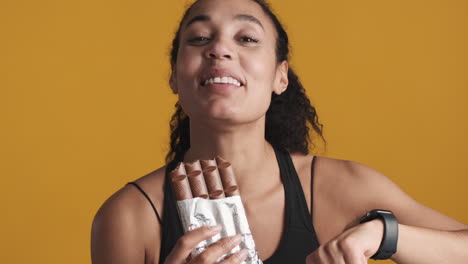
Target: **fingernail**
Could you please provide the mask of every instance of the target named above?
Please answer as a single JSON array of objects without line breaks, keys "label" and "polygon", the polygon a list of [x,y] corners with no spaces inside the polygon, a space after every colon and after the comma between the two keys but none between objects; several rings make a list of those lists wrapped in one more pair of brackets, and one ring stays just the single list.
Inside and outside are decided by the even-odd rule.
[{"label": "fingernail", "polygon": [[215,233],[221,231],[222,228],[221,225],[213,225],[215,226],[210,226],[209,229],[210,232]]},{"label": "fingernail", "polygon": [[247,249],[243,249],[237,253],[237,257],[239,260],[243,260],[247,257],[248,251]]},{"label": "fingernail", "polygon": [[241,242],[241,235],[238,234],[234,236],[231,238],[231,243],[233,244],[237,244]]}]

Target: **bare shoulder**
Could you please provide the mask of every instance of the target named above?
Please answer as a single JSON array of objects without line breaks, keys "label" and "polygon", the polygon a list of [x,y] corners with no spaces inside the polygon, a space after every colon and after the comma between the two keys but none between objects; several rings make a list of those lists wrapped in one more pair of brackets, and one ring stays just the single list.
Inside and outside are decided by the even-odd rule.
[{"label": "bare shoulder", "polygon": [[[92,226],[91,242],[92,250],[92,257],[93,263],[145,263],[145,259],[159,257],[160,233],[160,227],[152,207],[148,201],[140,191],[134,185],[126,185],[116,192],[105,201],[96,214]],[[134,181],[148,194],[161,216],[164,195],[163,188],[164,183],[165,167],[162,167]]]},{"label": "bare shoulder", "polygon": [[[320,201],[330,209],[335,211],[335,219],[342,220],[340,224],[344,227],[353,224],[368,210],[377,208],[390,209],[382,204],[375,204],[373,198],[378,191],[382,186],[394,185],[389,179],[375,169],[355,161],[325,157],[320,157],[316,165],[315,183],[317,195]],[[393,187],[393,192],[397,189]]]},{"label": "bare shoulder", "polygon": [[379,171],[369,166],[356,161],[337,159],[324,157],[320,157],[317,167],[316,189],[320,194],[322,201],[335,210],[341,212],[341,218],[348,225],[356,224],[360,217],[364,215],[367,211],[374,209],[385,209],[393,211],[398,218],[400,223],[410,225],[446,230],[454,230],[464,228],[465,225],[422,204],[412,198],[388,177]]}]

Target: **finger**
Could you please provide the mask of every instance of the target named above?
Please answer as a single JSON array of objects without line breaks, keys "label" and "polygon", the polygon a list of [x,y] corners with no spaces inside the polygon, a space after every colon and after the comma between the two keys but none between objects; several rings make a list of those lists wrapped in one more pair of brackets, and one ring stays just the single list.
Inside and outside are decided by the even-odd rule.
[{"label": "finger", "polygon": [[198,264],[202,264],[213,263],[223,255],[227,253],[236,246],[240,244],[241,240],[241,236],[239,234],[234,236],[228,237],[221,239],[217,242],[211,245],[203,252],[193,259],[191,263]]},{"label": "finger", "polygon": [[319,252],[320,263],[323,264],[336,264],[334,263],[338,264],[339,263],[335,260],[338,260],[338,252],[336,249],[336,245],[334,240],[330,241],[322,247],[322,250],[320,251]]},{"label": "finger", "polygon": [[222,262],[220,263],[223,264],[236,264],[240,263],[246,259],[248,254],[248,250],[247,249],[243,249],[231,255]]},{"label": "finger", "polygon": [[215,226],[206,226],[198,228],[188,232],[180,238],[178,240],[174,248],[171,252],[168,257],[171,261],[178,263],[184,262],[194,248],[201,242],[215,235],[221,231],[221,225],[217,225]]},{"label": "finger", "polygon": [[341,254],[342,252],[343,263],[358,264],[366,264],[367,260],[364,254],[360,251],[358,247],[356,247],[356,243],[351,242],[348,240],[343,240],[339,243],[339,247]]},{"label": "finger", "polygon": [[330,241],[327,248],[328,248],[328,262],[326,263],[341,264],[354,264],[354,262],[345,262],[344,253],[340,247],[340,245],[338,241],[337,240],[333,240],[331,241]]},{"label": "finger", "polygon": [[317,250],[314,251],[306,257],[306,264],[314,264],[319,263],[316,260],[316,258]]},{"label": "finger", "polygon": [[364,254],[360,254],[359,252],[355,251],[351,251],[347,252],[344,252],[343,257],[343,259],[344,263],[357,264],[364,264],[368,263],[366,257],[365,258]]},{"label": "finger", "polygon": [[329,258],[330,256],[329,263],[338,264],[356,264],[353,262],[346,262],[344,257],[344,253],[341,247],[340,248],[340,243],[336,240],[332,240],[329,246],[330,250],[329,251],[330,253]]},{"label": "finger", "polygon": [[337,257],[336,250],[334,250],[333,246],[330,242],[318,248],[314,253],[312,257],[312,262],[310,263],[317,264],[336,264],[340,263],[334,261],[338,259]]},{"label": "finger", "polygon": [[307,264],[325,264],[329,262],[327,262],[327,258],[328,258],[323,246],[321,246],[310,254],[310,255],[307,256],[306,261]]}]

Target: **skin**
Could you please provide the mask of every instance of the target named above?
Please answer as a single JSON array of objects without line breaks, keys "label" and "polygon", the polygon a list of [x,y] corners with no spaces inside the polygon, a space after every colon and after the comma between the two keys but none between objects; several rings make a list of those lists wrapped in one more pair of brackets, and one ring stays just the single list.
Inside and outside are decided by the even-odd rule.
[{"label": "skin", "polygon": [[[249,0],[203,0],[198,3],[182,26],[180,46],[177,62],[170,80],[171,88],[179,97],[182,107],[190,117],[191,137],[192,144],[185,156],[185,161],[208,159],[218,155],[232,162],[251,230],[261,259],[265,260],[273,254],[279,244],[284,224],[284,192],[275,155],[271,145],[265,141],[265,115],[269,105],[271,93],[281,94],[287,88],[287,61],[278,63],[274,57],[276,33],[273,24],[257,4]],[[363,263],[377,251],[383,234],[383,223],[378,219],[359,226],[356,221],[369,210],[377,208],[392,210],[398,217],[400,225],[400,236],[397,254],[392,258],[400,263],[443,263],[450,255],[452,263],[468,258],[464,252],[468,244],[467,226],[459,222],[416,202],[380,172],[356,162],[294,153],[290,153],[304,191],[308,206],[312,208],[313,222],[321,247],[308,256],[307,263]],[[134,186],[125,186],[106,201],[95,216],[92,229],[92,263],[158,263],[161,241],[161,226],[157,223],[152,207]],[[215,68],[226,69],[240,77],[245,85],[228,91],[217,92],[200,85],[200,76],[205,70]],[[163,211],[164,181],[165,167],[161,167],[136,181],[149,195],[161,215]],[[198,229],[183,235],[165,263],[183,263],[191,249],[200,241],[215,234],[213,230]],[[233,237],[221,241],[190,263],[210,263],[237,244]],[[258,19],[262,26],[252,22],[234,19],[239,14],[248,14]],[[187,21],[198,15],[209,15],[210,21],[198,21],[185,28]],[[310,192],[311,176],[311,160],[317,158],[314,176],[313,200]],[[240,263],[244,256],[234,255],[222,263]],[[259,42],[251,42],[253,36]]]}]

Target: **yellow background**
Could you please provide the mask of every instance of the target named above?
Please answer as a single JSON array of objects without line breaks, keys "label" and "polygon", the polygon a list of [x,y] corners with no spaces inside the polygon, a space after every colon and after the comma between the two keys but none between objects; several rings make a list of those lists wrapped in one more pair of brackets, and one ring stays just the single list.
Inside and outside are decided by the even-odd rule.
[{"label": "yellow background", "polygon": [[[5,263],[90,263],[90,229],[93,216],[103,201],[126,183],[162,166],[168,143],[168,122],[175,100],[168,87],[168,56],[170,43],[186,2],[179,1],[119,0],[0,0],[0,7],[0,174],[0,262]],[[468,169],[467,48],[468,2],[464,0],[447,0],[387,1],[375,0],[339,1],[273,0],[272,4],[290,33],[293,52],[292,64],[301,78],[325,128],[328,150],[320,155],[362,162],[383,172],[417,200],[462,222],[468,223],[467,173]]]}]

